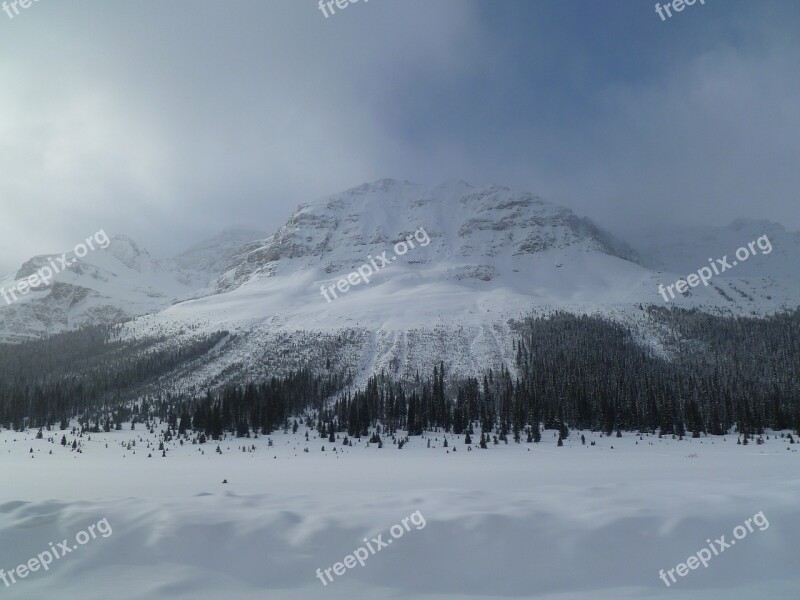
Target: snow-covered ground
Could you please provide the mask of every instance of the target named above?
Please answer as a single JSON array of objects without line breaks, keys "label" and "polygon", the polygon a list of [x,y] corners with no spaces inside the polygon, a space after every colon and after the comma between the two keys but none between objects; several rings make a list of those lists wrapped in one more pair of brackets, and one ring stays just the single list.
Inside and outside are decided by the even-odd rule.
[{"label": "snow-covered ground", "polygon": [[[0,566],[7,572],[67,538],[73,546],[77,533],[106,518],[114,533],[100,536],[7,588],[0,581],[0,597],[15,599],[212,599],[415,598],[424,599],[487,598],[608,599],[633,598],[795,598],[800,584],[800,452],[800,446],[769,434],[764,445],[736,445],[736,436],[678,440],[630,434],[617,438],[586,432],[586,447],[574,430],[562,448],[548,430],[539,444],[511,443],[467,451],[463,437],[449,437],[446,449],[440,432],[413,439],[400,451],[385,436],[383,449],[362,440],[347,448],[312,436],[306,444],[303,430],[250,439],[231,438],[203,445],[167,443],[166,459],[157,451],[159,427],[152,436],[141,426],[78,438],[82,453],[60,446],[61,431],[46,432],[40,441],[30,432],[1,431]],[[667,589],[659,576],[724,534],[729,542],[734,528],[762,511],[770,527],[755,531]],[[425,517],[424,528],[411,527],[402,537],[323,587],[315,570],[329,568],[375,537],[391,538],[390,528],[417,510]]]}]

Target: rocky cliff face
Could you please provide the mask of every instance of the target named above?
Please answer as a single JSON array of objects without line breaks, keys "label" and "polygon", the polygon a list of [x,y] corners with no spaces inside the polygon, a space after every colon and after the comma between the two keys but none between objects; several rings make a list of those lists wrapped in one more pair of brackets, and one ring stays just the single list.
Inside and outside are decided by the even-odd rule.
[{"label": "rocky cliff face", "polygon": [[269,238],[242,248],[218,282],[218,291],[229,291],[243,285],[255,275],[272,276],[309,268],[320,268],[325,274],[353,271],[371,256],[379,255],[422,227],[432,240],[424,253],[409,253],[407,258],[412,264],[427,265],[449,261],[465,261],[472,263],[474,276],[485,281],[487,274],[496,273],[495,262],[522,259],[533,254],[572,247],[633,261],[638,260],[635,252],[625,243],[602,231],[587,219],[576,216],[571,210],[551,204],[532,194],[517,192],[498,186],[477,189],[463,182],[450,182],[429,189],[412,183],[385,179],[331,196],[319,202],[301,205],[288,222]]}]

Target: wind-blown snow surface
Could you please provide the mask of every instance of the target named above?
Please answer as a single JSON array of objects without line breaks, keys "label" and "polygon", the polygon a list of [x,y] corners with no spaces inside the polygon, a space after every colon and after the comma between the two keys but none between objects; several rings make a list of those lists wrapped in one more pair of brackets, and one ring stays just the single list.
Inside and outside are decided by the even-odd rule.
[{"label": "wind-blown snow surface", "polygon": [[[585,447],[574,430],[561,449],[547,430],[540,444],[502,444],[468,452],[461,435],[442,448],[442,433],[414,439],[401,450],[389,443],[382,449],[360,442],[345,449],[341,444],[289,432],[253,439],[228,438],[220,443],[223,454],[214,453],[216,442],[200,445],[167,443],[167,459],[153,449],[159,438],[137,429],[81,437],[82,454],[59,445],[62,432],[52,431],[53,442],[10,431],[0,432],[0,455],[6,476],[0,495],[0,568],[12,569],[66,538],[71,541],[91,524],[107,517],[114,534],[93,541],[6,589],[0,582],[0,595],[11,599],[154,600],[182,598],[254,600],[407,598],[437,600],[464,598],[618,599],[673,598],[698,599],[795,598],[800,584],[800,504],[800,448],[770,434],[764,445],[736,445],[736,437],[677,440],[628,434],[616,439],[588,433]],[[327,569],[378,534],[389,540],[389,528],[418,509],[425,518],[425,528],[412,530],[324,588],[315,575],[316,568]],[[729,542],[734,528],[762,510],[770,527],[752,533],[667,589],[658,577],[659,569],[671,569],[723,534]],[[133,440],[138,444],[131,451],[122,445]]]}]

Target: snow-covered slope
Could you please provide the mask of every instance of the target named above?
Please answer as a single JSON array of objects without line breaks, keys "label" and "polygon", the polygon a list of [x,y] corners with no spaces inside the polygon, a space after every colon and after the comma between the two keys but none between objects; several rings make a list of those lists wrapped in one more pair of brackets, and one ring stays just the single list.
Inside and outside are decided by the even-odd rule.
[{"label": "snow-covered slope", "polygon": [[796,259],[800,254],[800,233],[787,231],[782,225],[764,220],[738,219],[726,227],[708,227],[700,226],[677,229],[657,229],[631,235],[629,240],[637,249],[645,265],[655,268],[688,274],[705,265],[709,258],[722,258],[725,254],[734,261],[736,250],[765,236],[768,242],[762,242],[764,249],[756,245],[755,254],[724,273],[720,277],[755,278],[770,278],[776,280],[800,281],[800,262]]},{"label": "snow-covered slope", "polygon": [[[509,364],[513,353],[513,319],[532,311],[566,310],[578,313],[603,314],[642,330],[641,339],[657,349],[659,342],[639,305],[664,303],[657,285],[672,283],[687,274],[648,270],[630,247],[565,209],[528,194],[495,186],[479,189],[462,182],[451,182],[432,188],[391,180],[379,180],[303,206],[272,237],[244,246],[217,282],[215,294],[176,305],[131,323],[131,334],[169,334],[226,329],[240,334],[217,361],[194,379],[197,383],[222,380],[233,371],[255,376],[329,358],[336,346],[335,356],[364,377],[382,369],[403,377],[430,366],[432,360],[444,360],[451,372],[475,372],[492,365]],[[760,277],[714,279],[709,287],[697,287],[671,304],[739,314],[766,314],[798,305],[798,281]],[[388,264],[345,292],[329,289],[384,253]],[[415,247],[406,250],[395,246],[411,237]],[[729,251],[721,249],[711,255],[721,256]]]},{"label": "snow-covered slope", "polygon": [[205,274],[211,282],[227,269],[241,247],[252,241],[262,239],[267,236],[266,231],[245,229],[228,229],[209,239],[199,242],[175,257],[175,263],[185,271]]},{"label": "snow-covered slope", "polygon": [[[64,331],[85,325],[114,323],[163,309],[177,301],[201,295],[226,267],[238,247],[247,241],[259,237],[259,231],[230,230],[187,250],[173,260],[157,260],[126,235],[112,237],[106,249],[98,247],[56,275],[49,285],[40,285],[8,304],[5,300],[0,300],[0,341],[16,342]],[[40,255],[25,262],[18,271],[1,280],[0,287],[7,290],[52,263],[59,267],[58,255]],[[68,252],[66,258],[71,263],[76,257]],[[15,297],[8,294],[10,301]]]},{"label": "snow-covered slope", "polygon": [[636,255],[627,245],[598,229],[588,220],[579,218],[570,211],[527,193],[516,193],[501,187],[476,189],[463,182],[452,182],[430,189],[406,182],[379,180],[329,197],[319,202],[302,205],[282,228],[262,244],[249,247],[219,282],[221,289],[236,289],[256,276],[286,276],[303,271],[322,271],[321,279],[337,278],[368,262],[368,256],[378,256],[422,227],[431,237],[430,247],[423,241],[424,250],[411,250],[402,262],[412,266],[454,268],[447,279],[490,281],[506,274],[506,267],[548,250],[574,249],[579,251],[596,252],[635,261]]},{"label": "snow-covered slope", "polygon": [[[106,249],[98,248],[57,274],[49,285],[40,285],[9,305],[4,301],[0,303],[0,337],[6,341],[17,341],[59,332],[83,325],[114,322],[161,309],[179,299],[186,297],[202,283],[189,272],[185,272],[169,261],[156,261],[127,236],[115,236]],[[0,287],[9,289],[49,264],[51,259],[57,264],[57,255],[45,255],[35,257],[24,263],[18,271],[0,282]],[[69,252],[66,258],[71,262],[75,257]]]}]

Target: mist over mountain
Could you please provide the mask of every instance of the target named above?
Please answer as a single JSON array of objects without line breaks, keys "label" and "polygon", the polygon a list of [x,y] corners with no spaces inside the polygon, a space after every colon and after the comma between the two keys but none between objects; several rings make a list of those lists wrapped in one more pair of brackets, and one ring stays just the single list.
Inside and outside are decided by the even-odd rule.
[{"label": "mist over mountain", "polygon": [[765,251],[760,248],[744,262],[740,261],[734,268],[720,274],[721,277],[739,277],[752,278],[767,277],[789,280],[800,280],[800,263],[796,258],[800,253],[800,232],[787,231],[783,225],[765,220],[740,218],[724,227],[697,226],[680,228],[656,229],[651,228],[630,234],[629,239],[635,246],[644,263],[651,268],[687,274],[696,271],[712,258],[721,258],[726,255],[735,261],[735,251],[764,236],[769,243],[764,242]]},{"label": "mist over mountain", "polygon": [[210,277],[216,277],[227,269],[232,259],[240,248],[249,242],[267,237],[267,233],[261,230],[232,228],[228,229],[213,237],[197,243],[175,257],[174,261],[179,267],[189,272],[206,273]]}]

